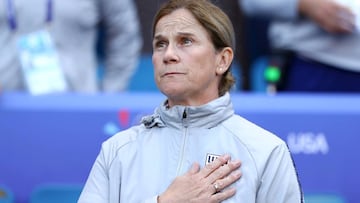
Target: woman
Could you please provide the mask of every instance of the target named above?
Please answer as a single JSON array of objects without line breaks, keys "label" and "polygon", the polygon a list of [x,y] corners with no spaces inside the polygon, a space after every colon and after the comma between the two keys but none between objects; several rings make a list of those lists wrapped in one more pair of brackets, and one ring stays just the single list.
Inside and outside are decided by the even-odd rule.
[{"label": "woman", "polygon": [[[84,1],[62,0],[2,0],[0,4],[0,57],[0,90],[5,91],[27,91],[34,94],[70,91],[71,92],[92,93],[97,91],[114,92],[124,91],[136,68],[141,49],[142,43],[140,28],[136,6],[132,0],[113,1],[109,0],[88,0]],[[103,31],[104,53],[104,73],[99,84],[96,43],[99,30]],[[34,39],[40,42],[38,47],[34,45]]]},{"label": "woman", "polygon": [[267,1],[265,0],[238,0],[239,4],[246,15],[258,18],[266,18],[270,23],[269,29],[267,34],[269,42],[270,48],[274,54],[275,61],[279,61],[279,56],[281,61],[271,65],[281,65],[281,80],[277,81],[278,91],[296,92],[323,93],[360,93],[360,87],[360,1],[348,0],[294,0],[296,1],[282,0]]},{"label": "woman", "polygon": [[160,8],[154,19],[153,30],[153,60],[156,83],[161,92],[167,96],[167,100],[155,110],[153,115],[143,118],[142,125],[135,126],[112,137],[104,143],[79,200],[79,203],[90,202],[157,202],[161,203],[172,202],[264,202],[301,202],[302,196],[291,157],[285,143],[275,136],[235,114],[230,99],[229,91],[234,83],[234,79],[229,69],[233,58],[234,34],[231,23],[226,15],[217,7],[205,0],[171,0]]}]

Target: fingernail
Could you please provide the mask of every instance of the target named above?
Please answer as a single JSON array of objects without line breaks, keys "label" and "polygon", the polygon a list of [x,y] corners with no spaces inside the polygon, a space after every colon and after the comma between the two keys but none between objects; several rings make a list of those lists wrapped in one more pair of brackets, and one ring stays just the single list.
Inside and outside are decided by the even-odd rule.
[{"label": "fingernail", "polygon": [[231,162],[233,163],[232,164],[236,166],[240,166],[241,162],[240,160],[235,160]]},{"label": "fingernail", "polygon": [[224,154],[223,157],[225,160],[230,160],[230,155],[228,154]]},{"label": "fingernail", "polygon": [[241,175],[241,171],[237,170],[233,172],[232,175],[237,178],[239,178]]}]

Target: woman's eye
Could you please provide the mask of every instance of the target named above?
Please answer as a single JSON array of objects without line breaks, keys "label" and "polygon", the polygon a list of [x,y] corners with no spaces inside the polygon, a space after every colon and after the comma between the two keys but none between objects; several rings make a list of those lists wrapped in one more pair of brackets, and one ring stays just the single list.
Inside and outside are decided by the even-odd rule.
[{"label": "woman's eye", "polygon": [[161,48],[166,47],[166,42],[164,41],[159,41],[155,43],[155,48]]},{"label": "woman's eye", "polygon": [[183,38],[182,41],[183,46],[184,45],[188,45],[192,44],[193,41],[191,39],[187,38]]}]

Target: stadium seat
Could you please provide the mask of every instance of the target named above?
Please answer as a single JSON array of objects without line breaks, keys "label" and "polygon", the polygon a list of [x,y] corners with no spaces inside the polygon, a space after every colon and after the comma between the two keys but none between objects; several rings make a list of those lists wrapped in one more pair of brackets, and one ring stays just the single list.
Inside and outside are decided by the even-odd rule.
[{"label": "stadium seat", "polygon": [[14,200],[14,195],[12,191],[11,192],[10,188],[4,185],[0,185],[0,203],[12,203],[16,202]]},{"label": "stadium seat", "polygon": [[83,185],[67,184],[43,184],[45,185],[40,185],[35,188],[32,193],[30,199],[30,203],[77,203],[77,201],[79,197],[82,190]]},{"label": "stadium seat", "polygon": [[155,83],[154,76],[152,60],[152,56],[149,54],[142,54],[137,68],[131,80],[127,89],[129,91],[158,91],[157,87]]},{"label": "stadium seat", "polygon": [[251,84],[251,90],[255,92],[266,92],[267,85],[265,80],[264,73],[266,68],[268,64],[268,57],[266,56],[261,56],[254,60],[254,61],[251,66],[251,74],[250,78]]},{"label": "stadium seat", "polygon": [[310,194],[306,194],[304,195],[305,203],[346,203],[346,200],[342,197],[338,195],[334,194],[325,194],[319,193],[321,194],[316,193],[312,193]]},{"label": "stadium seat", "polygon": [[242,77],[242,72],[240,64],[235,60],[234,60],[231,67],[231,71],[234,77],[235,77],[236,84],[233,90],[232,88],[232,91],[241,91]]}]

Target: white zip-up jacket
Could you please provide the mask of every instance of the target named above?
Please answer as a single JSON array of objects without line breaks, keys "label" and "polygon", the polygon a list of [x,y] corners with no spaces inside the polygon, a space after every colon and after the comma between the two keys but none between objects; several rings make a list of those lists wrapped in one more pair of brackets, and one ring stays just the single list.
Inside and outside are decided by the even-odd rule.
[{"label": "white zip-up jacket", "polygon": [[302,202],[302,193],[292,159],[286,144],[273,134],[239,116],[234,114],[234,110],[231,102],[229,92],[223,96],[204,105],[196,107],[186,106],[176,106],[169,108],[164,104],[157,108],[154,114],[143,118],[142,124],[118,133],[103,143],[101,151],[94,164],[78,202],[83,203],[124,203],[157,202],[157,196],[166,190],[175,177],[184,174],[194,162],[199,162],[202,168],[211,159],[217,155],[228,154],[234,159],[238,159],[242,161],[241,169],[243,176],[232,186],[237,188],[236,195],[223,202],[232,203],[297,203]]}]

